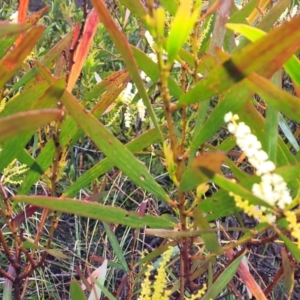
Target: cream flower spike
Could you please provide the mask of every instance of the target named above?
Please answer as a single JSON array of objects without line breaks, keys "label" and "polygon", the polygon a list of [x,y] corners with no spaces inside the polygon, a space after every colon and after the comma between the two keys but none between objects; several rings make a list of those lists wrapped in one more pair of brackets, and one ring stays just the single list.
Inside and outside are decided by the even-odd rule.
[{"label": "cream flower spike", "polygon": [[[228,131],[235,135],[237,144],[248,158],[249,163],[255,168],[256,175],[261,176],[261,183],[255,183],[252,187],[252,194],[264,201],[276,209],[280,209],[282,210],[286,209],[288,205],[292,203],[292,199],[286,183],[280,174],[271,173],[275,170],[275,164],[269,160],[268,154],[263,150],[261,145],[256,136],[251,133],[251,129],[243,122],[236,122],[239,120],[239,116],[230,112],[224,116],[224,120],[227,124]],[[257,207],[250,205],[247,200],[243,200],[240,196],[232,194],[235,200],[237,206],[249,215],[257,218],[262,222],[273,223],[277,220],[273,211],[264,207]]]}]

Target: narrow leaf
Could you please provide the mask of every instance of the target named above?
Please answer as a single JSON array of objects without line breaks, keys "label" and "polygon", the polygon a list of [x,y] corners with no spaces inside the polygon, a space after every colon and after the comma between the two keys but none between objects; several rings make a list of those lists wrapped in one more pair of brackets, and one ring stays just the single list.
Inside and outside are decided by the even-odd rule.
[{"label": "narrow leaf", "polygon": [[17,135],[19,135],[38,128],[41,126],[45,125],[51,121],[60,119],[62,115],[62,111],[57,109],[47,109],[43,110],[30,111],[13,115],[8,117],[2,118],[0,120],[0,142],[3,142]]},{"label": "narrow leaf", "polygon": [[283,234],[279,232],[278,233],[279,237],[282,239],[287,247],[291,252],[298,262],[300,262],[300,249],[288,238]]},{"label": "narrow leaf", "polygon": [[169,197],[160,185],[158,185],[145,167],[135,158],[133,154],[126,149],[106,128],[105,126],[89,113],[84,110],[80,104],[71,94],[66,91],[62,96],[61,100],[69,112],[75,120],[84,131],[105,154],[108,158],[112,160],[118,168],[139,186],[159,197],[166,201],[169,201]]},{"label": "narrow leaf", "polygon": [[213,284],[202,299],[203,300],[205,300],[216,299],[217,297],[232,279],[234,275],[235,275],[239,265],[243,258],[243,255],[241,255],[232,262],[222,273]]},{"label": "narrow leaf", "polygon": [[174,61],[179,51],[183,45],[186,41],[193,27],[197,17],[199,16],[201,4],[196,6],[192,13],[190,13],[193,5],[193,1],[189,0],[181,1],[181,2],[176,13],[174,20],[172,23],[170,32],[169,36],[167,40],[167,44],[168,62],[172,64]]},{"label": "narrow leaf", "polygon": [[100,285],[99,287],[99,283],[101,285],[103,286],[107,275],[107,267],[108,263],[107,259],[105,259],[102,264],[97,270],[98,274],[97,278],[92,277],[91,279],[96,283],[97,284],[96,285],[92,290],[88,299],[89,300],[96,300],[101,299],[102,290]]},{"label": "narrow leaf", "polygon": [[19,34],[23,32],[24,30],[28,29],[28,26],[26,26],[23,24],[16,24],[10,23],[6,21],[0,21],[0,37],[9,36],[14,36],[15,34]]},{"label": "narrow leaf", "polygon": [[[273,107],[270,103],[267,107],[266,113],[265,134],[265,145],[264,149],[266,149],[266,153],[268,154],[270,160],[276,163],[277,152],[278,134],[279,111],[279,110]],[[282,82],[282,80],[281,71],[278,71],[273,75],[272,80],[276,86],[277,85],[280,89]]]},{"label": "narrow leaf", "polygon": [[[253,27],[243,24],[227,24],[226,26],[230,29],[240,33],[241,34],[251,41],[254,42],[265,36],[266,34],[265,32],[255,27]],[[300,67],[300,62],[296,55],[292,55],[284,65],[284,69],[294,82],[300,85],[300,76],[298,71]]]},{"label": "narrow leaf", "polygon": [[123,268],[127,273],[129,270],[127,263],[120,245],[114,233],[111,229],[109,225],[107,223],[103,222],[103,225],[105,229],[107,236],[110,242],[116,256]]},{"label": "narrow leaf", "polygon": [[[99,163],[87,171],[80,177],[69,187],[65,190],[64,195],[66,197],[74,197],[81,189],[85,187],[91,182],[111,169],[114,165],[114,161],[106,158]],[[159,140],[159,136],[155,128],[146,132],[137,138],[125,145],[128,150],[132,152],[139,151],[156,142]]]},{"label": "narrow leaf", "polygon": [[80,74],[85,61],[91,46],[93,39],[94,35],[95,35],[99,19],[97,12],[93,8],[86,22],[82,38],[74,56],[75,63],[72,67],[70,74],[68,83],[67,88],[68,91],[72,91],[73,88]]},{"label": "narrow leaf", "polygon": [[294,267],[290,260],[289,259],[286,249],[286,248],[283,247],[281,248],[282,264],[284,272],[284,281],[285,287],[289,294],[291,295],[292,291],[293,293],[294,283]]},{"label": "narrow leaf", "polygon": [[143,228],[144,226],[148,226],[152,228],[170,228],[175,227],[173,223],[164,219],[150,215],[145,215],[144,217],[140,217],[137,212],[129,212],[118,207],[106,206],[97,203],[67,199],[61,199],[50,197],[41,197],[21,196],[22,195],[13,197],[13,200],[17,202],[23,202],[52,210],[59,211],[95,219],[114,224],[121,224],[136,228]]},{"label": "narrow leaf", "polygon": [[36,26],[30,30],[25,34],[23,38],[22,43],[15,47],[3,57],[0,61],[0,88],[2,88],[7,81],[14,75],[16,71],[21,65],[26,58],[30,53],[37,42],[46,28],[43,26]]}]

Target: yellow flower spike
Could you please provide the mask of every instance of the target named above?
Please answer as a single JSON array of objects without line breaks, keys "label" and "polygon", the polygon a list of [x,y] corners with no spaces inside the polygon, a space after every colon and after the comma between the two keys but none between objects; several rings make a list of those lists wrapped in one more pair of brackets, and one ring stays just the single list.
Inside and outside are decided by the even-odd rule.
[{"label": "yellow flower spike", "polygon": [[285,211],[284,213],[286,217],[286,219],[288,223],[288,228],[291,232],[291,234],[296,240],[297,238],[297,246],[300,250],[300,224],[298,223],[297,222],[297,216],[295,212],[293,211]]},{"label": "yellow flower spike", "polygon": [[197,293],[193,295],[189,298],[184,298],[187,300],[193,300],[200,299],[200,297],[204,296],[205,293],[207,289],[207,285],[205,283],[202,288],[203,289],[200,289]]},{"label": "yellow flower spike", "polygon": [[173,247],[169,247],[167,251],[163,254],[159,267],[157,270],[157,274],[155,277],[155,281],[153,284],[151,283],[149,277],[150,279],[151,270],[153,270],[153,266],[149,265],[147,270],[145,274],[145,278],[141,286],[141,293],[139,297],[138,296],[138,300],[157,300],[155,299],[164,300],[169,300],[169,296],[171,295],[171,291],[170,290],[166,290],[167,282],[166,266],[171,257],[173,251]]},{"label": "yellow flower spike", "polygon": [[155,278],[155,283],[153,284],[153,288],[154,292],[152,298],[152,300],[157,299],[164,300],[168,300],[167,298],[163,297],[164,295],[164,291],[166,287],[167,283],[167,275],[165,270],[167,264],[170,259],[173,250],[170,246],[163,256],[159,267],[157,271],[157,274]]},{"label": "yellow flower spike", "polygon": [[212,14],[208,21],[206,26],[202,32],[200,38],[199,43],[199,47],[198,45],[199,49],[200,49],[204,40],[209,32],[209,30],[210,30],[213,18],[213,16]]},{"label": "yellow flower spike", "polygon": [[23,180],[21,177],[28,169],[28,167],[27,166],[23,164],[19,164],[15,158],[3,171],[2,180],[3,185],[4,184],[20,184],[24,181]]}]

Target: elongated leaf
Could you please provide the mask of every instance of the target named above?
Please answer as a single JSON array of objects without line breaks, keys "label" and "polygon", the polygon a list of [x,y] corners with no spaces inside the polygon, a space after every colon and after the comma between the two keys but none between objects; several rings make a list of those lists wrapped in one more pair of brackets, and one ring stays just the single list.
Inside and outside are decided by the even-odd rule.
[{"label": "elongated leaf", "polygon": [[293,264],[289,259],[286,249],[283,246],[281,249],[282,264],[284,272],[284,281],[285,287],[289,294],[292,294],[294,286],[294,274],[295,268]]},{"label": "elongated leaf", "polygon": [[[14,297],[12,295],[13,283],[10,279],[6,278],[4,282],[3,290],[3,294],[2,299],[5,300],[10,300]],[[12,265],[13,264],[9,264],[7,273],[13,278],[15,278],[16,274],[16,270],[15,269]]]},{"label": "elongated leaf", "polygon": [[248,23],[246,20],[246,19],[249,15],[257,6],[259,1],[257,0],[252,0],[247,3],[239,10],[231,16],[230,17],[228,21],[228,23]]},{"label": "elongated leaf", "polygon": [[270,81],[263,77],[253,73],[249,77],[245,82],[246,86],[257,93],[260,97],[279,111],[283,113],[292,119],[299,122],[300,120],[300,103],[299,98],[294,96],[272,84]]},{"label": "elongated leaf", "polygon": [[209,231],[207,230],[198,230],[182,231],[178,231],[162,229],[151,229],[147,228],[143,231],[148,235],[151,235],[164,238],[172,239],[176,240],[177,239],[184,238],[199,237],[203,232],[207,233]]},{"label": "elongated leaf", "polygon": [[144,166],[134,157],[132,153],[127,150],[97,119],[83,109],[82,107],[74,97],[66,91],[62,96],[61,100],[69,112],[75,120],[84,131],[105,154],[110,159],[114,161],[115,165],[127,175],[132,180],[141,187],[166,201],[170,200],[168,196],[161,186],[157,184]]},{"label": "elongated leaf", "polygon": [[[53,161],[55,148],[54,140],[50,140],[43,149],[33,164],[30,166],[31,168],[28,174],[23,181],[23,183],[20,187],[18,191],[19,194],[27,194],[30,190],[33,184],[38,181],[42,174],[46,172]],[[2,165],[0,160],[0,170]],[[0,154],[1,155],[3,151]]]},{"label": "elongated leaf", "polygon": [[84,201],[80,201],[71,199],[61,199],[50,197],[40,197],[20,196],[16,196],[12,199],[17,202],[23,202],[27,203],[52,210],[64,212],[77,215],[99,220],[106,222],[117,224],[121,224],[129,226],[135,228],[143,228],[144,226],[148,226],[152,228],[171,228],[175,225],[171,222],[162,218],[149,215],[145,215],[144,217],[140,217],[137,212],[129,212],[118,207],[106,206],[96,203]]},{"label": "elongated leaf", "polygon": [[[265,36],[266,34],[265,32],[257,28],[242,24],[227,24],[226,26],[230,29],[238,32],[243,35],[248,39],[253,42],[254,42]],[[284,64],[284,68],[285,70],[295,83],[296,82],[299,86],[300,84],[300,76],[299,74],[300,62],[296,55],[292,55],[292,57]]]},{"label": "elongated leaf", "polygon": [[29,2],[29,0],[24,0],[20,2],[18,8],[18,22],[20,23],[24,22],[24,21],[26,18]]},{"label": "elongated leaf", "polygon": [[99,282],[100,281],[94,280],[94,282],[101,290],[106,297],[110,300],[117,300],[106,287]]},{"label": "elongated leaf", "polygon": [[94,35],[95,35],[99,19],[97,12],[93,8],[86,22],[82,38],[74,56],[75,63],[72,67],[70,74],[68,83],[67,87],[68,91],[72,90],[80,74],[85,61],[91,46],[93,39]]},{"label": "elongated leaf", "polygon": [[188,37],[200,12],[201,4],[198,3],[191,15],[190,13],[193,1],[189,0],[181,1],[181,2],[178,8],[173,22],[172,23],[170,32],[169,36],[167,40],[167,44],[168,62],[172,64],[176,57],[176,56],[183,45],[186,41]]},{"label": "elongated leaf", "polygon": [[178,2],[175,0],[160,0],[161,4],[165,7],[168,12],[170,12],[170,14],[174,16],[176,14],[178,7]]},{"label": "elongated leaf", "polygon": [[283,234],[282,233],[278,233],[279,236],[284,242],[287,247],[291,252],[298,262],[300,262],[300,249],[291,241]]},{"label": "elongated leaf", "polygon": [[192,89],[179,100],[179,106],[203,101],[214,95],[218,94],[226,90],[234,84],[242,80],[253,72],[260,72],[268,69],[273,71],[271,75],[281,67],[283,63],[287,61],[290,56],[299,49],[300,39],[300,32],[298,29],[300,15],[290,21],[275,29],[265,36],[254,43],[247,46],[240,52],[233,55],[229,60],[225,61],[223,65],[218,67],[212,71],[208,77],[202,80]]},{"label": "elongated leaf", "polygon": [[74,300],[86,300],[86,298],[82,289],[81,288],[81,287],[77,280],[72,280],[71,283],[70,287],[70,291],[71,299]]},{"label": "elongated leaf", "polygon": [[44,7],[39,10],[40,11],[33,12],[26,17],[24,21],[19,21],[22,22],[23,22],[28,25],[32,26],[36,24],[45,13],[48,9],[48,6],[44,6]]},{"label": "elongated leaf", "polygon": [[[34,109],[33,108],[33,104],[41,97],[42,100],[43,96],[46,92],[50,85],[46,82],[44,81],[39,84],[40,85],[33,84],[29,86],[25,90],[20,93],[17,94],[9,100],[5,106],[4,111],[3,109],[0,113],[0,118],[4,117],[17,113],[26,111]],[[48,103],[47,102],[48,108],[52,108],[52,103]],[[37,101],[41,103],[43,101]],[[57,106],[53,106],[53,108],[55,107]],[[36,108],[40,108],[42,107],[38,107]],[[53,104],[55,104],[54,101]]]},{"label": "elongated leaf", "polygon": [[[9,50],[13,45],[18,35],[19,34],[13,34],[15,35],[10,35],[0,38],[0,58],[2,58]],[[0,29],[1,31],[1,26]]]},{"label": "elongated leaf", "polygon": [[[100,117],[109,107],[113,106],[113,103],[122,91],[126,88],[129,78],[128,73],[124,73],[124,74],[118,77],[113,84],[110,84],[106,89],[106,93],[103,94],[96,105],[93,108],[91,112],[95,117]],[[76,133],[79,134],[80,132]]]},{"label": "elongated leaf", "polygon": [[49,254],[59,259],[68,259],[68,256],[63,253],[62,251],[55,249],[50,249],[40,246],[37,245],[32,242],[27,240],[28,241],[26,241],[22,243],[22,247],[26,248],[27,249],[37,249],[46,251]]},{"label": "elongated leaf", "polygon": [[[238,268],[237,272],[240,278],[241,282],[243,282],[247,288],[249,290],[250,290],[253,295],[254,298],[260,300],[267,300],[267,299],[264,293],[249,271],[248,266],[244,264],[243,260],[247,259],[244,257],[238,267]],[[231,249],[227,251],[226,250],[226,255],[230,260],[234,260],[235,255],[234,251]],[[259,226],[256,227],[259,228]]]},{"label": "elongated leaf", "polygon": [[296,151],[297,153],[300,149],[299,145],[296,139],[291,130],[291,129],[282,115],[280,113],[279,118],[279,124],[280,128],[282,131],[284,135]]},{"label": "elongated leaf", "polygon": [[23,32],[25,30],[29,27],[23,24],[13,24],[6,21],[0,21],[0,37],[9,36],[19,34]]},{"label": "elongated leaf", "polygon": [[[74,197],[81,189],[85,187],[91,182],[111,169],[114,165],[114,161],[113,161],[106,158],[86,172],[80,177],[69,187],[65,190],[64,195],[66,197]],[[139,151],[156,142],[159,140],[159,136],[155,128],[147,132],[146,132],[137,138],[125,145],[128,150],[132,152]]]},{"label": "elongated leaf", "polygon": [[[29,2],[28,0],[24,0],[23,2],[22,0],[19,6],[18,21],[19,23],[23,23],[31,27],[32,26],[36,24],[42,16],[48,9],[48,6],[43,7],[42,9],[36,12],[31,13],[30,15],[26,17],[27,13],[28,4]],[[15,47],[18,47],[21,43],[23,39],[23,34],[21,34],[18,38],[15,43]]]},{"label": "elongated leaf", "polygon": [[37,42],[46,28],[40,25],[31,29],[24,35],[22,43],[15,47],[3,57],[0,61],[0,88],[2,88],[7,81],[14,75],[16,71],[21,65],[26,58],[30,53]]},{"label": "elongated leaf", "polygon": [[249,100],[252,94],[251,90],[245,88],[243,84],[239,83],[228,92],[219,104],[214,110],[202,128],[199,128],[199,131],[195,132],[195,136],[193,137],[193,141],[190,147],[192,149],[189,151],[193,152],[201,145],[217,132],[224,123],[224,117],[227,112],[231,111],[235,113],[239,112],[241,108],[245,105],[246,101]]},{"label": "elongated leaf", "polygon": [[[270,10],[262,19],[257,25],[256,27],[264,31],[268,31],[273,28],[274,25],[281,15],[290,4],[290,0],[282,0],[277,2],[277,4],[273,6]],[[243,48],[249,43],[247,39],[242,39],[239,44],[234,50],[233,52],[237,52],[239,51]],[[252,21],[248,19],[248,23],[252,25]]]},{"label": "elongated leaf", "polygon": [[138,17],[138,19],[146,25],[145,20],[145,18],[144,18],[147,13],[147,11],[142,1],[130,0],[120,0],[121,3],[127,8],[128,8],[131,13]]},{"label": "elongated leaf", "polygon": [[[115,23],[104,2],[100,1],[92,0],[94,6],[99,15],[101,21],[104,25],[109,33],[116,46],[116,47],[121,54],[124,61],[132,79],[136,85],[138,92],[139,96],[142,98],[143,102],[147,109],[150,117],[155,127],[158,129],[159,127],[157,120],[155,115],[149,98],[146,91],[142,80],[140,76],[138,68],[130,47],[127,40],[124,35],[119,29]],[[163,143],[163,138],[161,134],[161,140]]]},{"label": "elongated leaf", "polygon": [[51,121],[60,119],[62,115],[62,111],[57,109],[42,110],[30,111],[13,115],[8,117],[2,118],[0,120],[0,142],[5,141],[17,135],[19,135],[38,128],[41,126],[45,125]]},{"label": "elongated leaf", "polygon": [[205,300],[216,299],[219,294],[227,285],[232,279],[234,275],[235,275],[239,265],[243,258],[243,255],[241,255],[232,262],[222,273],[213,284],[202,299],[203,300]]},{"label": "elongated leaf", "polygon": [[107,259],[105,259],[100,267],[98,268],[99,274],[97,277],[97,278],[92,277],[92,279],[96,284],[95,288],[93,289],[92,290],[89,296],[88,300],[96,300],[101,299],[102,290],[100,285],[99,284],[103,286],[107,275],[107,266],[108,262]]},{"label": "elongated leaf", "polygon": [[[265,140],[264,145],[265,145],[264,149],[266,149],[266,153],[268,154],[270,160],[276,163],[277,154],[278,132],[279,113],[278,109],[274,108],[270,103],[267,107],[266,113],[265,134]],[[278,71],[273,75],[272,80],[276,86],[277,85],[280,89],[282,82],[282,80],[281,71]]]},{"label": "elongated leaf", "polygon": [[217,192],[212,196],[202,201],[199,207],[203,212],[208,213],[207,218],[208,221],[213,221],[223,217],[231,215],[238,211],[238,209],[236,208],[234,199],[230,196],[229,195],[227,191],[223,190],[220,190]]},{"label": "elongated leaf", "polygon": [[115,235],[108,224],[104,222],[103,221],[103,225],[105,229],[107,236],[110,242],[116,256],[123,268],[127,273],[129,270],[127,263],[122,250],[118,241]]},{"label": "elongated leaf", "polygon": [[[229,17],[228,23],[243,23],[248,24],[247,18],[248,18],[250,13],[258,6],[258,0],[251,0],[251,1],[245,4],[244,5],[240,10],[238,10]],[[224,48],[229,50],[230,53],[231,48],[233,50],[236,48],[235,43],[235,38],[233,33],[229,30],[227,30],[224,41]]]},{"label": "elongated leaf", "polygon": [[106,91],[109,91],[116,88],[116,84],[117,86],[124,82],[123,77],[127,78],[128,71],[124,70],[119,70],[121,71],[115,72],[105,78],[91,89],[87,94],[85,98],[85,99],[90,100],[98,98],[102,94]]}]

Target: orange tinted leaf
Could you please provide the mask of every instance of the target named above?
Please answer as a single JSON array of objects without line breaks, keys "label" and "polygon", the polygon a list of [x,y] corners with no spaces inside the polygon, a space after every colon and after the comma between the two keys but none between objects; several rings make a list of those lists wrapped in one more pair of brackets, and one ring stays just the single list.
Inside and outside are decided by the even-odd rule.
[{"label": "orange tinted leaf", "polygon": [[[255,299],[266,300],[267,300],[266,295],[265,297],[264,293],[251,274],[248,269],[243,262],[241,262],[238,267],[237,273],[239,274],[240,279],[246,286],[251,292],[255,298]],[[232,260],[235,258],[235,254],[233,250],[231,249],[226,252],[226,257],[227,255],[228,259]]]},{"label": "orange tinted leaf", "polygon": [[0,21],[0,37],[7,36],[16,35],[14,34],[20,33],[26,29],[29,27],[27,26],[23,26],[25,25],[21,24],[10,23],[6,21]]},{"label": "orange tinted leaf", "polygon": [[226,156],[225,153],[217,152],[219,153],[208,153],[195,157],[192,162],[192,167],[196,170],[197,170],[201,172],[210,178],[216,173],[220,172],[220,167],[222,164]]},{"label": "orange tinted leaf", "polygon": [[48,9],[48,6],[43,7],[41,10],[32,13],[26,18],[24,23],[32,26],[36,24],[37,24],[37,23],[43,15]]},{"label": "orange tinted leaf", "polygon": [[198,156],[193,159],[191,164],[184,173],[179,187],[180,191],[189,191],[196,188],[200,184],[205,183],[215,176],[214,175],[220,171],[220,167],[226,156],[224,153],[219,152],[217,153],[209,153]]},{"label": "orange tinted leaf", "polygon": [[263,74],[269,74],[265,77],[270,77],[274,73],[299,49],[300,37],[299,25],[300,15],[298,16],[271,31],[271,32],[264,37],[242,49],[240,52],[236,53],[229,59],[224,62],[222,66],[217,67],[204,79],[197,84],[190,91],[180,98],[179,102],[179,106],[186,104],[191,104],[197,102],[203,101],[228,89],[233,85],[244,79],[253,72],[257,72]]},{"label": "orange tinted leaf", "polygon": [[41,36],[45,29],[45,27],[40,25],[33,28],[26,33],[23,38],[22,43],[15,47],[3,57],[0,61],[0,88],[2,88],[7,81],[13,76],[15,72],[21,65],[26,58],[30,53],[37,42]]},{"label": "orange tinted leaf", "polygon": [[47,109],[43,110],[29,111],[28,112],[16,114],[8,117],[0,118],[0,141],[2,142],[7,140],[17,135],[36,129],[41,126],[45,125],[53,120],[57,120],[61,118],[62,111],[57,109]]},{"label": "orange tinted leaf", "polygon": [[95,35],[99,19],[97,12],[93,9],[90,14],[86,23],[81,41],[78,47],[74,56],[75,63],[72,67],[71,71],[67,88],[68,92],[72,90],[79,76],[87,56],[91,46],[93,39],[94,35]]},{"label": "orange tinted leaf", "polygon": [[[65,36],[42,58],[41,57],[40,63],[47,67],[55,61],[71,41],[72,38],[74,33],[71,31]],[[30,71],[25,74],[13,87],[12,91],[15,91],[25,84],[30,80],[36,76],[38,74],[38,70],[36,66],[34,66]],[[65,63],[65,58],[64,60],[64,65]]]},{"label": "orange tinted leaf", "polygon": [[[26,8],[24,17],[24,19],[22,15],[22,20],[20,19],[17,20],[28,26],[32,26],[36,24],[44,13],[48,10],[48,6],[44,7],[44,8],[37,12],[35,12],[31,14],[25,19],[26,15],[27,7]],[[17,46],[21,43],[23,36],[23,34],[19,36],[15,43],[15,46]],[[19,12],[18,18],[20,17],[20,13]],[[24,2],[22,0],[21,3],[23,3]],[[25,2],[27,1],[28,3],[28,0],[24,1]],[[25,10],[25,7],[24,8]]]},{"label": "orange tinted leaf", "polygon": [[29,3],[29,0],[21,0],[23,1],[19,1],[18,14],[18,22],[21,23],[26,19],[27,12]]}]

